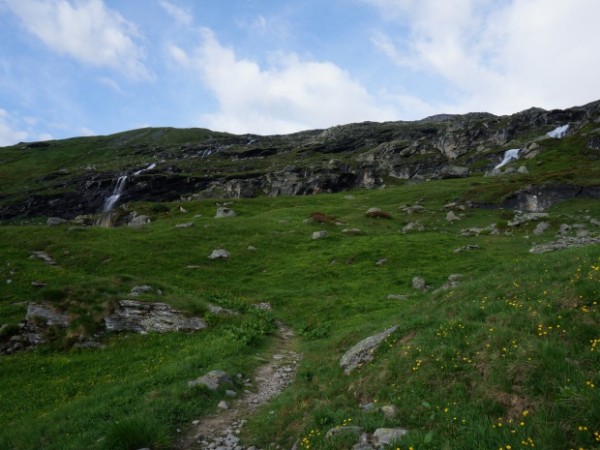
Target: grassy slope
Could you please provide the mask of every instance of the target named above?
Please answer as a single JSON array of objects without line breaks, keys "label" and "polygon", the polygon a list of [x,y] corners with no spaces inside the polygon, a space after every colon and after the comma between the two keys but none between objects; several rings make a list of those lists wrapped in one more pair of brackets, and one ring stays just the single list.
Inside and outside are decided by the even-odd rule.
[{"label": "grassy slope", "polygon": [[[164,296],[146,296],[194,313],[203,313],[209,301],[243,309],[251,303],[271,301],[275,315],[296,329],[304,358],[295,385],[247,425],[246,439],[264,445],[276,440],[289,445],[302,437],[301,448],[349,449],[349,439],[324,440],[327,429],[350,422],[371,430],[384,426],[401,426],[411,430],[399,448],[531,448],[597,448],[600,418],[600,348],[599,341],[600,249],[596,246],[541,255],[528,254],[532,242],[550,241],[561,223],[585,222],[585,216],[600,217],[599,202],[579,200],[560,204],[550,210],[552,227],[543,237],[532,236],[533,223],[507,234],[462,238],[460,228],[486,225],[506,219],[504,211],[469,209],[459,223],[448,224],[442,206],[469,190],[495,187],[493,178],[441,181],[374,191],[312,197],[239,200],[231,205],[238,213],[237,218],[212,219],[217,206],[211,201],[184,203],[187,213],[179,213],[179,203],[168,204],[169,212],[154,214],[152,204],[130,205],[139,212],[153,215],[153,224],[140,230],[6,225],[0,229],[2,243],[0,312],[3,322],[16,323],[24,316],[26,300],[49,301],[83,316],[71,331],[93,332],[98,318],[110,302],[124,297],[134,284],[149,284],[163,290]],[[149,428],[148,441],[135,441],[132,448],[148,445],[168,447],[177,428],[214,409],[220,396],[187,389],[186,382],[214,368],[248,374],[260,361],[253,357],[269,348],[264,318],[248,311],[240,319],[211,319],[212,328],[203,333],[142,336],[111,336],[104,350],[60,350],[60,345],[2,358],[0,422],[12,424],[0,432],[0,448],[31,449],[108,448],[115,435],[132,436]],[[347,378],[337,366],[341,356],[354,342],[395,324],[400,327],[371,363]],[[412,276],[422,276],[436,289],[454,272],[466,275],[460,287],[438,294],[415,292],[411,287]],[[398,417],[387,420],[379,411],[364,412],[360,403],[396,404]],[[345,222],[343,226],[304,223],[312,211],[330,214]],[[392,213],[392,220],[366,219],[364,212],[375,205]],[[32,250],[45,250],[58,261],[56,267],[28,258]],[[428,211],[408,217],[397,207],[419,200]],[[222,246],[233,254],[229,261],[208,261],[211,250]],[[425,231],[401,234],[401,227],[417,219],[425,225]],[[478,244],[482,250],[455,254],[451,250],[469,244]],[[359,227],[364,234],[350,237],[340,232],[343,227]],[[312,231],[327,229],[329,238],[313,242]],[[389,300],[388,294],[410,294],[407,301]],[[49,283],[41,292],[30,285],[33,280]],[[196,226],[177,230],[174,224],[191,221]],[[553,160],[540,160],[544,164],[561,166]],[[501,184],[522,178],[497,179]],[[382,266],[374,264],[383,257],[388,263]]]}]

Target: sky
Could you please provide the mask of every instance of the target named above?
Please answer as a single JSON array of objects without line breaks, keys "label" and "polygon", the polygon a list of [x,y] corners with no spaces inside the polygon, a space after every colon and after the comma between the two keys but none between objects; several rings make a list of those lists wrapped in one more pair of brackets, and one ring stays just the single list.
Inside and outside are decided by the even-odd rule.
[{"label": "sky", "polygon": [[364,121],[417,120],[433,114],[482,111],[508,115],[535,106],[550,109],[581,105],[600,99],[600,0],[0,0],[0,147],[26,141],[106,134],[149,126],[200,127],[235,133],[280,134]]}]

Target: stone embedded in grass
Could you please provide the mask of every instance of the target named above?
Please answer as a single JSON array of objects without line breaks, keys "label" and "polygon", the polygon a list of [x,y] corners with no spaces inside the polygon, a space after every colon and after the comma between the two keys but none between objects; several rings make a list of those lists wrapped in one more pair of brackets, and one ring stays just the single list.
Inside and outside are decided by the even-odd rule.
[{"label": "stone embedded in grass", "polygon": [[406,435],[408,431],[402,428],[378,428],[373,434],[373,439],[376,444],[380,446],[386,445],[390,445],[392,442],[397,440]]},{"label": "stone embedded in grass", "polygon": [[313,240],[316,240],[326,238],[328,235],[327,231],[321,230],[322,231],[317,231],[313,232],[312,237]]},{"label": "stone embedded in grass", "polygon": [[357,368],[368,362],[373,360],[373,353],[389,336],[395,332],[398,326],[396,325],[381,333],[362,340],[349,349],[342,357],[339,364],[346,374],[349,374]]},{"label": "stone embedded in grass", "polygon": [[67,223],[67,220],[64,219],[59,217],[49,217],[46,222],[48,226],[56,226],[61,225]]},{"label": "stone embedded in grass", "polygon": [[325,438],[329,438],[343,434],[349,433],[359,435],[361,434],[363,430],[362,427],[356,426],[337,426],[339,427],[332,428],[327,431]]},{"label": "stone embedded in grass", "polygon": [[214,217],[217,218],[223,218],[234,217],[237,215],[235,211],[234,210],[227,207],[219,207]]},{"label": "stone embedded in grass", "polygon": [[188,223],[183,223],[177,224],[176,223],[175,228],[189,228],[195,225],[194,224],[193,222],[186,222]]},{"label": "stone embedded in grass", "polygon": [[390,419],[396,417],[397,413],[397,409],[396,406],[392,405],[385,405],[380,408],[381,412],[383,413],[385,417]]},{"label": "stone embedded in grass", "polygon": [[211,254],[208,258],[212,260],[219,259],[227,259],[230,257],[230,253],[227,250],[223,249],[214,249]]},{"label": "stone embedded in grass", "polygon": [[482,248],[478,245],[474,244],[470,244],[465,246],[454,249],[453,252],[454,254],[460,253],[464,251],[470,251],[479,250]]},{"label": "stone embedded in grass", "polygon": [[200,377],[195,380],[188,382],[188,387],[204,386],[210,390],[215,391],[226,385],[233,385],[233,378],[228,374],[223,371],[219,370],[214,370]]},{"label": "stone embedded in grass", "polygon": [[33,251],[30,257],[31,259],[35,258],[40,259],[44,262],[49,265],[56,265],[56,263],[46,252],[42,251]]},{"label": "stone embedded in grass", "polygon": [[402,232],[405,233],[412,231],[424,231],[425,228],[424,225],[419,222],[410,222],[402,228]]},{"label": "stone embedded in grass", "polygon": [[407,295],[397,294],[389,294],[387,297],[387,299],[392,300],[407,300],[408,298],[408,296]]},{"label": "stone embedded in grass", "polygon": [[372,207],[367,210],[365,214],[366,217],[380,219],[378,218],[387,219],[391,219],[392,217],[390,213],[381,209],[382,208]]},{"label": "stone embedded in grass", "polygon": [[574,237],[561,237],[555,241],[545,244],[533,246],[529,251],[530,253],[535,254],[540,254],[569,248],[578,247],[589,245],[596,245],[600,244],[600,237],[586,237],[582,238]]},{"label": "stone embedded in grass", "polygon": [[453,211],[449,211],[446,216],[446,220],[451,223],[457,221],[461,220]]},{"label": "stone embedded in grass", "polygon": [[342,233],[349,236],[354,236],[362,234],[362,231],[358,228],[346,228],[342,230]]},{"label": "stone embedded in grass", "polygon": [[543,222],[538,223],[534,230],[533,231],[534,235],[540,235],[544,233],[550,226],[551,225],[547,222],[543,221]]},{"label": "stone embedded in grass", "polygon": [[513,220],[508,222],[508,226],[515,227],[528,222],[533,221],[538,221],[538,220],[547,218],[550,216],[546,213],[533,212],[517,215],[513,219]]},{"label": "stone embedded in grass", "polygon": [[417,277],[417,276],[412,278],[412,287],[415,289],[423,291],[427,290],[428,286],[427,287],[425,280],[421,277]]},{"label": "stone embedded in grass", "polygon": [[134,216],[131,218],[127,224],[128,227],[134,228],[138,228],[143,227],[149,224],[150,223],[150,219],[148,216],[144,215],[138,215],[135,212],[131,214]]}]

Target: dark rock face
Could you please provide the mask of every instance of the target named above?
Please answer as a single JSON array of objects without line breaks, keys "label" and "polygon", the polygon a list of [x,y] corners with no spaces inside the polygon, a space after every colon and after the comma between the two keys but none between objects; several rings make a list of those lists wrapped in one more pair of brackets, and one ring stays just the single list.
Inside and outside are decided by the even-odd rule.
[{"label": "dark rock face", "polygon": [[553,205],[559,202],[576,198],[585,198],[600,199],[600,186],[551,185],[544,186],[535,186],[527,188],[510,197],[503,203],[503,207],[515,209],[528,212],[541,212]]},{"label": "dark rock face", "polygon": [[[169,129],[145,129],[103,138],[89,138],[89,146],[122,155],[124,162],[115,173],[97,172],[95,166],[87,164],[83,176],[80,168],[72,167],[58,170],[34,180],[30,189],[18,196],[0,196],[0,219],[52,216],[71,219],[79,215],[99,213],[120,176],[127,175],[127,184],[119,199],[119,204],[131,201],[169,201],[211,198],[235,198],[260,196],[305,195],[345,191],[354,188],[378,189],[391,179],[419,182],[431,179],[456,178],[485,173],[499,163],[508,146],[526,143],[560,126],[569,124],[569,134],[575,133],[585,125],[596,121],[600,115],[600,101],[580,107],[550,111],[534,108],[509,116],[497,116],[485,113],[458,115],[443,114],[412,122],[360,123],[279,136],[232,135],[207,131],[198,141],[184,142],[160,141]],[[66,145],[62,140],[49,143],[24,143],[26,151],[56,151]],[[587,147],[592,150],[600,149],[600,136],[588,138]]]}]

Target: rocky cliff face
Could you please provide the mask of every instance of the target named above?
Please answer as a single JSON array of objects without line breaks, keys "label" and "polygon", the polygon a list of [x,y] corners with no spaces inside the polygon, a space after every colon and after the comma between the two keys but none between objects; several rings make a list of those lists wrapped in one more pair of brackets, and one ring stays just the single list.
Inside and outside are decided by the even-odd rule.
[{"label": "rocky cliff face", "polygon": [[[510,148],[521,148],[539,151],[548,132],[568,123],[570,136],[576,134],[583,128],[600,121],[600,101],[580,107],[550,111],[534,108],[509,116],[497,116],[485,113],[473,113],[462,115],[439,115],[412,122],[363,123],[279,136],[232,135],[205,131],[200,138],[192,139],[183,130],[161,129],[138,130],[108,137],[82,138],[78,141],[92,156],[97,152],[105,152],[107,160],[101,164],[73,165],[37,178],[17,193],[6,194],[0,185],[0,218],[59,216],[67,218],[100,212],[105,199],[110,195],[119,176],[127,174],[128,178],[119,203],[131,201],[170,201],[182,199],[251,197],[255,196],[302,195],[342,191],[354,188],[377,188],[395,179],[416,182],[431,179],[466,177],[491,171],[502,159],[504,151]],[[72,140],[19,144],[24,155],[34,152],[67,152]],[[598,148],[598,131],[587,137],[589,148]]]}]

